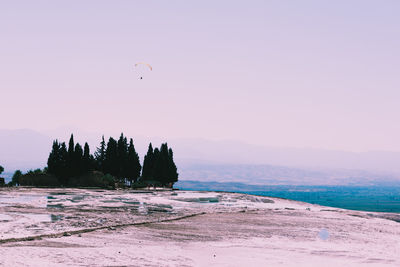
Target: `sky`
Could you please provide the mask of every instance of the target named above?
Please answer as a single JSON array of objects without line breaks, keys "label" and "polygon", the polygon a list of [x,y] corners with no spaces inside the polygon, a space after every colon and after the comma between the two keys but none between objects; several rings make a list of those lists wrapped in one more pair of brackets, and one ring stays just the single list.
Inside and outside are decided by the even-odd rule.
[{"label": "sky", "polygon": [[[145,1],[95,0],[42,1],[0,0],[0,128],[7,129],[25,128],[48,132],[57,129],[102,133],[117,134],[123,131],[129,136],[160,136],[164,138],[200,138],[214,140],[237,140],[255,145],[318,148],[361,152],[373,150],[400,151],[400,74],[400,1],[341,0],[335,1],[237,1],[231,0],[175,1]],[[133,67],[136,62],[147,62],[152,65],[153,71]]]}]

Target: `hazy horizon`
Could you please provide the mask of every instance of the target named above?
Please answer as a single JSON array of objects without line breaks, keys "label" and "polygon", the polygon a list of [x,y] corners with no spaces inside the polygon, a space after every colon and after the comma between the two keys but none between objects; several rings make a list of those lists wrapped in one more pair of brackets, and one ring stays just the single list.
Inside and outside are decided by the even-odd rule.
[{"label": "hazy horizon", "polygon": [[[221,182],[241,182],[251,184],[332,185],[381,185],[385,184],[398,185],[400,180],[400,152],[389,152],[379,151],[362,153],[315,149],[269,147],[247,144],[243,142],[233,140],[215,141],[204,139],[188,138],[184,139],[156,137],[137,136],[124,133],[128,138],[133,138],[135,147],[142,163],[150,141],[154,147],[159,147],[162,142],[167,142],[174,152],[174,158],[178,168],[180,180],[216,181]],[[53,132],[46,134],[31,130],[8,130],[0,129],[0,162],[6,171],[9,178],[15,170],[19,169],[23,171],[45,167],[51,147],[52,140],[57,139],[62,142],[68,142],[70,134],[65,132],[57,133]],[[100,143],[101,133],[74,133],[74,141],[80,143],[89,142],[92,154]],[[119,134],[116,134],[113,138],[118,138]],[[105,135],[106,140],[109,136]]]}]

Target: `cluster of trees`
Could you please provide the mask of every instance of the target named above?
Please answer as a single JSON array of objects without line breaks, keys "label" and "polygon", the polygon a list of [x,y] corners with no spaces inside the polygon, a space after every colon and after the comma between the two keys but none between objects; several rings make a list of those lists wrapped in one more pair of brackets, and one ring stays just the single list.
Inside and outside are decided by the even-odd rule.
[{"label": "cluster of trees", "polygon": [[132,138],[128,143],[126,136],[125,138],[122,133],[118,141],[111,137],[109,139],[107,143],[104,141],[104,135],[100,144],[95,153],[94,160],[94,168],[104,173],[105,174],[109,174],[115,177],[118,181],[122,182],[129,181],[131,184],[137,182],[140,176],[142,168],[140,162],[139,157],[135,149]]},{"label": "cluster of trees", "polygon": [[94,161],[93,157],[90,153],[89,145],[85,142],[84,149],[78,142],[75,146],[73,134],[69,141],[68,150],[65,143],[59,143],[57,139],[53,142],[52,149],[47,162],[48,167],[47,172],[54,175],[59,179],[61,184],[68,185],[68,181],[70,177],[74,177],[79,176],[88,172],[93,168]]},{"label": "cluster of trees", "polygon": [[[52,145],[52,149],[49,155],[46,168],[33,170],[29,171],[24,174],[19,170],[15,172],[9,185],[12,186],[18,185],[41,186],[90,186],[113,187],[116,183],[134,185],[139,187],[149,185],[171,186],[178,181],[178,175],[177,168],[174,162],[172,149],[168,147],[167,143],[162,144],[160,148],[153,149],[151,142],[144,158],[143,169],[139,158],[132,140],[121,134],[118,140],[110,137],[107,143],[103,136],[99,146],[92,156],[88,143],[85,143],[83,147],[78,143],[75,144],[73,135],[72,134],[67,146],[65,142],[54,141]],[[4,171],[4,167],[0,166],[0,174]]]},{"label": "cluster of trees", "polygon": [[173,152],[171,148],[168,148],[167,143],[161,145],[160,149],[156,148],[153,150],[152,144],[150,143],[147,153],[144,158],[143,166],[142,179],[146,181],[155,181],[160,183],[164,185],[168,184],[172,184],[178,181],[178,177],[177,168],[174,162],[173,157]]},{"label": "cluster of trees", "polygon": [[138,154],[135,149],[132,138],[128,140],[122,133],[118,140],[110,137],[106,144],[103,136],[102,141],[93,156],[90,152],[89,146],[86,142],[83,148],[79,143],[75,144],[73,135],[71,135],[68,146],[55,140],[52,147],[48,160],[48,165],[46,173],[53,175],[58,178],[61,185],[71,185],[71,180],[76,181],[75,177],[84,176],[94,171],[100,172],[107,175],[109,181],[111,175],[116,182],[125,184],[127,181],[131,185],[138,182],[163,186],[167,185],[172,186],[178,179],[177,168],[173,159],[173,152],[166,143],[162,144],[160,148],[153,149],[151,142],[148,151],[144,159],[143,166],[143,172]]}]

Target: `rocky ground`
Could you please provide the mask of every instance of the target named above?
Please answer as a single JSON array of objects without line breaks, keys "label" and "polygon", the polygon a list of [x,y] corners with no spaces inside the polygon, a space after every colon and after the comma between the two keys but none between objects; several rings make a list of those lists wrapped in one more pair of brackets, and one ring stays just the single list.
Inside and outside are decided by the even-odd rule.
[{"label": "rocky ground", "polygon": [[230,193],[176,191],[95,190],[83,189],[43,189],[19,188],[17,189],[0,189],[0,266],[297,266],[400,266],[400,217],[396,214],[389,214],[343,210],[276,198],[262,197]]}]

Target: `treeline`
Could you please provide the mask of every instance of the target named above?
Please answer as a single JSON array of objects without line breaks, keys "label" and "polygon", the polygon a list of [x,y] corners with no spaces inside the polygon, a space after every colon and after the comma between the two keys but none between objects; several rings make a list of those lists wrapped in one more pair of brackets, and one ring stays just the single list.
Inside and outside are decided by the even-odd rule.
[{"label": "treeline", "polygon": [[94,154],[90,153],[89,143],[85,143],[83,147],[78,143],[75,144],[73,135],[72,134],[67,146],[65,142],[54,141],[47,162],[47,167],[43,170],[38,169],[22,175],[19,170],[11,185],[52,186],[90,186],[113,187],[116,183],[122,186],[130,186],[141,187],[149,185],[158,186],[166,186],[171,187],[178,179],[178,175],[177,168],[174,162],[172,149],[168,147],[167,143],[162,144],[160,148],[153,148],[150,142],[147,154],[145,155],[142,168],[139,157],[132,140],[121,134],[118,140],[110,137],[107,143],[103,136],[101,141]]}]

